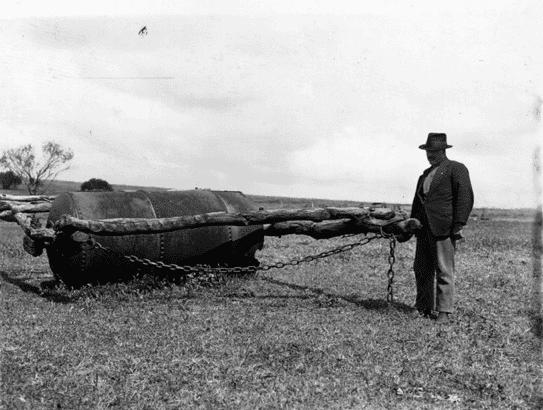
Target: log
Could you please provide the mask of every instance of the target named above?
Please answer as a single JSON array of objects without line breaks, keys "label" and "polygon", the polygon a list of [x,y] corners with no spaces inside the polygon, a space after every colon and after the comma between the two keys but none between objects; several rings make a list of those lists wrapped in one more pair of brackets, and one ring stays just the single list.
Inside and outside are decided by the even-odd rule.
[{"label": "log", "polygon": [[[116,236],[165,232],[210,226],[240,226],[274,224],[286,222],[299,221],[322,222],[336,219],[337,225],[322,226],[314,225],[313,231],[318,235],[329,235],[333,232],[340,232],[333,236],[346,234],[342,231],[352,229],[350,233],[371,231],[379,232],[383,226],[396,224],[407,219],[407,214],[403,212],[397,212],[384,208],[375,209],[361,208],[330,208],[279,210],[264,210],[236,213],[217,212],[197,215],[155,219],[121,218],[98,220],[84,220],[68,215],[63,215],[53,229],[71,234],[78,231],[100,235],[112,235]],[[273,233],[282,229],[284,233],[289,230],[310,232],[309,225],[299,224],[297,228],[270,228],[266,231]],[[396,229],[406,233],[404,229],[399,224]],[[412,223],[404,226],[413,227]]]},{"label": "log", "polygon": [[23,230],[26,235],[29,235],[32,229],[31,224],[31,217],[23,213],[12,213],[12,215],[15,220]]},{"label": "log", "polygon": [[12,214],[11,210],[0,211],[0,220],[2,220],[8,222],[17,222],[15,218],[13,216],[13,212]]},{"label": "log", "polygon": [[52,203],[56,196],[19,196],[3,194],[0,194],[0,219],[11,221],[13,221],[8,212],[11,211],[14,213],[20,212],[29,213],[46,213],[50,211]]},{"label": "log", "polygon": [[53,201],[55,198],[55,196],[42,196],[36,195],[22,196],[14,195],[0,194],[0,200],[28,202]]},{"label": "log", "polygon": [[30,213],[46,213],[50,211],[51,207],[51,203],[49,202],[30,203],[14,201],[0,201],[0,211],[8,211]]},{"label": "log", "polygon": [[55,236],[55,232],[53,229],[45,228],[36,228],[32,227],[32,217],[24,213],[12,213],[12,216],[19,225],[23,230],[25,234],[31,238],[36,241],[47,242],[52,242]]},{"label": "log", "polygon": [[28,236],[23,237],[23,248],[26,252],[35,257],[40,256],[43,252],[44,248],[44,244],[43,241],[41,241],[35,240]]},{"label": "log", "polygon": [[51,210],[51,200],[55,198],[54,196],[15,196],[2,194],[0,197],[0,220],[11,222],[16,222],[23,230],[29,239],[35,242],[35,247],[33,252],[28,251],[32,248],[29,241],[23,243],[24,249],[35,256],[41,254],[40,250],[45,244],[53,241],[55,234],[54,229],[36,228],[33,224],[33,216],[28,214],[47,213]]},{"label": "log", "polygon": [[28,234],[27,235],[36,241],[41,241],[45,243],[52,243],[55,237],[56,232],[52,229],[46,228],[30,228],[30,230]]},{"label": "log", "polygon": [[421,223],[416,219],[409,218],[404,220],[396,218],[389,224],[377,219],[371,219],[360,221],[351,220],[329,221],[318,223],[307,221],[292,221],[277,223],[263,227],[265,236],[279,236],[294,234],[298,234],[310,236],[316,239],[327,239],[338,236],[350,234],[359,234],[371,232],[380,233],[382,228],[384,233],[390,233],[398,235],[405,234],[412,234],[422,227]]}]

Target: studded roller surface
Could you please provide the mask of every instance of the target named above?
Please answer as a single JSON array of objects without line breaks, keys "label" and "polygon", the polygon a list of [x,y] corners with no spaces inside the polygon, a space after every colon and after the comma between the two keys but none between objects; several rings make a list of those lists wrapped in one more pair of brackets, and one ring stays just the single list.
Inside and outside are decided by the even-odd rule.
[{"label": "studded roller surface", "polygon": [[[83,250],[70,240],[68,236],[60,235],[54,243],[47,248],[49,262],[54,274],[70,286],[77,287],[88,283],[103,282],[126,279],[133,274],[122,255],[131,255],[152,260],[181,265],[202,264],[226,264],[230,266],[245,266],[249,263],[255,263],[255,252],[262,247],[264,238],[262,226],[235,227],[221,226],[180,230],[166,233],[117,236],[102,236],[90,235],[101,245],[115,252],[107,252],[98,248]],[[82,219],[137,218],[158,218],[193,215],[212,212],[237,212],[257,209],[255,205],[240,192],[226,191],[190,190],[189,191],[81,192],[71,192],[58,195],[52,205],[47,224],[52,226],[64,213]]]}]

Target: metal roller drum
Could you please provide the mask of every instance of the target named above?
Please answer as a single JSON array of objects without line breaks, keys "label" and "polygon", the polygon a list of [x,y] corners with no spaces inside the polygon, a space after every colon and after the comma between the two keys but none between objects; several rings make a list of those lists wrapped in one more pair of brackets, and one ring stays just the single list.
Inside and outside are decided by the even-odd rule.
[{"label": "metal roller drum", "polygon": [[[113,251],[109,252],[95,248],[84,251],[67,237],[58,236],[53,245],[46,247],[50,266],[54,274],[70,286],[77,287],[90,283],[106,282],[126,279],[134,274],[134,269],[127,269],[127,261],[121,255],[130,255],[171,264],[184,265],[207,264],[212,265],[245,266],[259,263],[255,260],[255,252],[262,247],[264,239],[262,226],[239,227],[235,226],[218,226],[179,230],[174,232],[120,236],[103,236],[91,235],[97,242]],[[185,191],[83,192],[71,192],[58,195],[53,203],[48,219],[48,225],[52,226],[64,213],[82,219],[139,218],[161,218],[202,214],[212,212],[241,212],[258,209],[242,192],[228,191],[189,190]]]}]

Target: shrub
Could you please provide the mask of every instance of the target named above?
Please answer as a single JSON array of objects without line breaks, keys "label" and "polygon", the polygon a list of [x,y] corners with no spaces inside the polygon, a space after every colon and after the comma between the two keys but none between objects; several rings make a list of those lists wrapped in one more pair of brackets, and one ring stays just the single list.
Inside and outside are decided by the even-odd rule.
[{"label": "shrub", "polygon": [[6,190],[13,189],[11,188],[22,183],[22,181],[21,177],[13,172],[13,171],[10,170],[6,172],[0,172],[0,182],[2,186],[2,189]]},{"label": "shrub", "polygon": [[93,178],[81,184],[81,191],[112,191],[114,190],[112,186],[106,181],[101,179],[95,178]]}]

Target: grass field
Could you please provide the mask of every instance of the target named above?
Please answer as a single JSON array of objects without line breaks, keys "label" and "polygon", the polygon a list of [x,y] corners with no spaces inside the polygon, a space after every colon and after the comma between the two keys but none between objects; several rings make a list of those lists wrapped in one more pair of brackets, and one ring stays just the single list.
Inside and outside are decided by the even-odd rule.
[{"label": "grass field", "polygon": [[[222,409],[525,409],[542,407],[542,335],[537,313],[534,273],[542,268],[532,252],[532,224],[523,212],[497,211],[491,220],[472,222],[466,230],[467,240],[459,245],[457,260],[457,311],[450,326],[436,326],[432,321],[410,319],[407,314],[415,295],[412,265],[415,241],[399,244],[396,250],[395,302],[386,303],[388,241],[377,240],[348,252],[294,267],[266,272],[269,277],[312,289],[301,290],[273,284],[261,278],[232,278],[215,287],[179,286],[144,277],[130,283],[105,285],[72,290],[53,284],[46,256],[32,258],[22,250],[22,231],[14,224],[0,222],[1,366],[0,409]],[[357,237],[318,241],[300,235],[266,239],[264,249],[256,255],[262,263],[286,261],[355,241]],[[284,207],[299,203],[280,198],[254,198],[272,209],[279,199]]]}]

